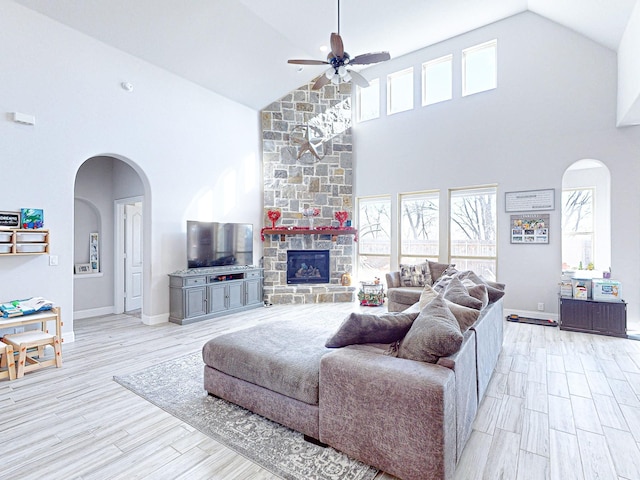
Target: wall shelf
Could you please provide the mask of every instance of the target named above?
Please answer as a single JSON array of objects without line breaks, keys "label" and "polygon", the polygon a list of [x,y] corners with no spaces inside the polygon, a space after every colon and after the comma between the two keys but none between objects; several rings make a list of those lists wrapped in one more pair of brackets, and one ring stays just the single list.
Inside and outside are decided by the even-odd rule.
[{"label": "wall shelf", "polygon": [[49,230],[43,229],[0,229],[0,256],[31,255],[40,255],[49,253]]},{"label": "wall shelf", "polygon": [[332,241],[336,241],[338,236],[343,235],[354,235],[354,241],[358,241],[358,233],[357,229],[350,227],[345,227],[341,228],[337,227],[324,227],[320,226],[312,229],[305,227],[277,227],[275,228],[265,227],[261,229],[261,240],[265,242],[265,235],[280,235],[280,241],[285,241],[285,237],[289,235],[331,235]]}]

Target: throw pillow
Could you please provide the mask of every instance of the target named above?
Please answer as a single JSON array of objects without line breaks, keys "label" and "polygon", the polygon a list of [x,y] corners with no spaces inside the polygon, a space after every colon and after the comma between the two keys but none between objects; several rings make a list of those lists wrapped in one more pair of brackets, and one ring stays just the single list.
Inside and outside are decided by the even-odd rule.
[{"label": "throw pillow", "polygon": [[397,357],[432,363],[436,363],[440,357],[451,355],[459,350],[462,344],[463,336],[456,318],[448,307],[444,298],[440,294],[423,309],[413,323],[409,331],[398,346]]},{"label": "throw pillow", "polygon": [[410,287],[419,287],[432,284],[431,275],[428,264],[426,262],[418,265],[412,265],[400,264],[400,270],[401,286]]},{"label": "throw pillow", "polygon": [[436,291],[439,292],[443,291],[448,285],[453,277],[458,275],[460,272],[452,266],[449,266],[442,274],[437,281],[433,283],[433,286]]},{"label": "throw pillow", "polygon": [[387,343],[397,341],[405,336],[419,312],[409,313],[402,312],[384,313],[380,315],[353,312],[345,318],[336,332],[326,341],[325,346],[328,348],[337,348],[349,345],[371,343]]},{"label": "throw pillow", "polygon": [[439,295],[430,285],[426,285],[423,290],[420,297],[418,304],[419,304],[419,310],[421,310],[434,299]]},{"label": "throw pillow", "polygon": [[436,282],[449,267],[455,267],[455,265],[435,262],[429,260],[428,263],[432,279],[432,282]]},{"label": "throw pillow", "polygon": [[467,290],[472,297],[476,298],[482,302],[482,306],[481,309],[486,307],[488,305],[489,301],[487,285],[483,284],[477,285],[466,278],[462,283],[467,289]]},{"label": "throw pillow", "polygon": [[475,309],[460,305],[456,303],[446,300],[446,304],[453,314],[457,321],[461,331],[461,333],[465,333],[469,328],[471,326],[476,322],[480,315],[480,310]]},{"label": "throw pillow", "polygon": [[505,293],[505,284],[489,281],[479,276],[472,271],[466,271],[461,274],[461,279],[468,279],[472,281],[476,284],[482,284],[486,285],[488,293],[489,301],[494,302],[503,297]]},{"label": "throw pillow", "polygon": [[483,307],[481,300],[470,295],[466,287],[458,277],[453,277],[444,292],[444,298],[460,305],[479,310]]}]

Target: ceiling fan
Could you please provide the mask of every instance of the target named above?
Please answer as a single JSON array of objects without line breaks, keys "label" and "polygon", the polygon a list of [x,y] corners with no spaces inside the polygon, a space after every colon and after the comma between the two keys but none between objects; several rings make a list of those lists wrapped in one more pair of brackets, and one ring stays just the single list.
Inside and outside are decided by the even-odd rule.
[{"label": "ceiling fan", "polygon": [[362,75],[355,71],[347,68],[353,65],[364,65],[382,62],[390,59],[390,54],[386,52],[365,53],[351,58],[349,54],[345,52],[342,39],[340,35],[340,0],[338,0],[338,33],[331,33],[330,41],[331,51],[327,56],[327,61],[319,60],[308,60],[292,59],[288,60],[288,64],[311,65],[330,65],[327,71],[317,79],[311,89],[318,90],[330,82],[337,85],[341,82],[348,82],[352,80],[356,84],[363,88],[370,86],[368,82]]}]

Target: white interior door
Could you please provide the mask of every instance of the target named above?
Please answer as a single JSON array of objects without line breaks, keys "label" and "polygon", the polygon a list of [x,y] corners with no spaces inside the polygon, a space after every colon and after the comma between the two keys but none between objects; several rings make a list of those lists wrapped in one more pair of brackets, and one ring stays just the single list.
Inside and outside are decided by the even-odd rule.
[{"label": "white interior door", "polygon": [[138,202],[125,205],[125,280],[125,300],[124,311],[130,311],[140,309],[142,305],[143,277],[142,250],[142,230],[143,226],[142,217],[142,202]]}]

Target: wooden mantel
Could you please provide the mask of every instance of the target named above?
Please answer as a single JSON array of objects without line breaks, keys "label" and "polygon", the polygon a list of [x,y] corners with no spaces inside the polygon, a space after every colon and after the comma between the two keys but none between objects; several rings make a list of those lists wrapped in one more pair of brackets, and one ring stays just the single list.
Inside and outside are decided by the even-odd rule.
[{"label": "wooden mantel", "polygon": [[278,227],[274,228],[268,227],[261,228],[261,240],[265,241],[265,235],[280,235],[280,241],[285,241],[285,237],[288,235],[312,235],[316,234],[321,235],[331,235],[334,243],[339,235],[354,235],[354,241],[358,241],[358,230],[352,227],[336,227],[321,226],[311,229],[307,227]]}]

